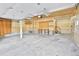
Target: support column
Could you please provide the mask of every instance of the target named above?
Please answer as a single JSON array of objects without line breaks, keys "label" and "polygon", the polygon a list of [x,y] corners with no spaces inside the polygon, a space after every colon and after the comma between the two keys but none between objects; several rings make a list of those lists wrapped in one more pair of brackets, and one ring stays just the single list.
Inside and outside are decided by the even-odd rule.
[{"label": "support column", "polygon": [[24,38],[23,37],[22,25],[22,21],[20,21],[20,39]]}]

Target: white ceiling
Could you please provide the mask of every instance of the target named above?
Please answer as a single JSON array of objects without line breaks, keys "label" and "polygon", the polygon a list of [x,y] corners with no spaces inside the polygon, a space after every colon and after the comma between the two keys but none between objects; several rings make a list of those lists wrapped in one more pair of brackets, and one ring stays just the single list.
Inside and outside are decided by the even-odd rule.
[{"label": "white ceiling", "polygon": [[[40,4],[39,3],[37,4],[37,3],[0,3],[0,17],[5,17],[5,18],[12,18],[12,19],[22,19],[26,17],[31,17],[31,16],[38,15],[39,14],[45,12],[44,9],[46,9],[46,12],[51,11],[51,10],[53,11],[53,10],[55,10],[60,8],[61,9],[61,8],[65,8],[65,7],[73,6],[73,5],[76,5],[74,3],[40,3]],[[39,5],[38,5],[39,4]]]}]

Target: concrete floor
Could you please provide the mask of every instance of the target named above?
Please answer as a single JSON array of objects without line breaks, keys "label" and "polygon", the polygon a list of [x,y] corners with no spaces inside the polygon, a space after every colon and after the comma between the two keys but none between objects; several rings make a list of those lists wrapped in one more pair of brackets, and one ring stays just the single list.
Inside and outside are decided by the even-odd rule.
[{"label": "concrete floor", "polygon": [[27,55],[32,56],[78,56],[79,54],[79,49],[74,43],[69,35],[63,35],[57,34],[50,36],[44,35],[30,34],[26,35],[28,34],[24,35],[23,39],[19,39],[19,35],[12,36],[10,37],[2,38],[0,41],[0,55],[11,56],[19,56],[17,55],[22,56],[29,56]]}]

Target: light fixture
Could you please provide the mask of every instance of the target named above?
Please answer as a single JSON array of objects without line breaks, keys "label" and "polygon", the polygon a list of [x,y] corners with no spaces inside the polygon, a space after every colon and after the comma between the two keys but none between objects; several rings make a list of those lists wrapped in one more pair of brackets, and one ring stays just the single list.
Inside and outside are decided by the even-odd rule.
[{"label": "light fixture", "polygon": [[42,16],[38,15],[38,19],[39,18]]},{"label": "light fixture", "polygon": [[40,3],[37,3],[37,5],[40,5]]}]

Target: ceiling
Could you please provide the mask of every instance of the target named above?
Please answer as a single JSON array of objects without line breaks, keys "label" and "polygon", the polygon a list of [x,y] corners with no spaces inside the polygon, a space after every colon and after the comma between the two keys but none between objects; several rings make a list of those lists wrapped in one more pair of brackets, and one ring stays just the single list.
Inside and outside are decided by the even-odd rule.
[{"label": "ceiling", "polygon": [[75,5],[74,3],[0,3],[0,17],[9,18],[14,19],[18,19],[16,20],[22,19],[28,17],[32,17],[32,16],[41,14],[47,12],[53,11],[59,9],[66,8],[64,7],[69,7]]}]

